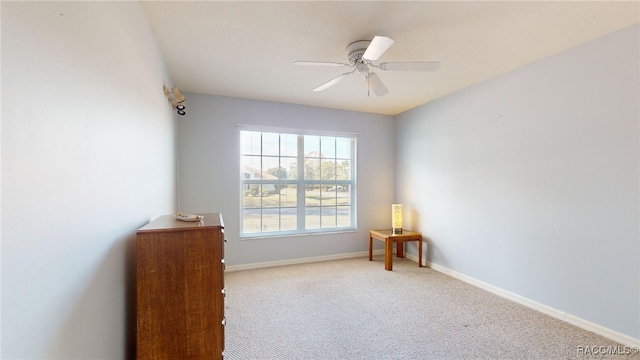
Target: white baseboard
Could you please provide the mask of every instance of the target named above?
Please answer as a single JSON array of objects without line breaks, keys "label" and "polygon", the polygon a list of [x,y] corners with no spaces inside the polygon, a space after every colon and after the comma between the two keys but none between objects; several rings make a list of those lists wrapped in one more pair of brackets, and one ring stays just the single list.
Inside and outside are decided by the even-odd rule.
[{"label": "white baseboard", "polygon": [[[405,249],[404,253],[404,257],[414,262],[418,263],[418,258],[417,254],[413,255],[415,254],[408,253]],[[430,267],[426,264],[430,264],[429,263],[426,259],[426,255],[424,251],[423,252],[423,257],[422,266],[425,267]],[[394,253],[395,255],[395,250]]]},{"label": "white baseboard", "polygon": [[597,334],[630,347],[640,348],[640,340],[605,327],[589,321],[585,320],[573,315],[565,313],[565,318],[564,320],[570,324]]},{"label": "white baseboard", "polygon": [[[258,263],[239,265],[226,265],[225,271],[229,272],[234,271],[246,270],[289,265],[317,262],[363,257],[368,257],[368,251],[357,252],[322,256],[304,258]],[[373,250],[373,255],[384,255],[384,249],[380,249],[378,250]]]},{"label": "white baseboard", "polygon": [[[425,266],[439,272],[507,299],[528,307],[583,329],[610,339],[626,346],[640,348],[640,340],[586,320],[527,298],[489,284],[439,265],[427,262]],[[407,258],[417,262],[417,256],[408,254]]]}]

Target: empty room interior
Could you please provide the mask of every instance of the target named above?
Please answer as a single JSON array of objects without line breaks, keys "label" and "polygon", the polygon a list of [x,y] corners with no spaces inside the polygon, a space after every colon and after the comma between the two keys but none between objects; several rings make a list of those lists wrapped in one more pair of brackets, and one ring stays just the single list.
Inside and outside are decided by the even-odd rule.
[{"label": "empty room interior", "polygon": [[[180,226],[198,224],[180,216],[222,214],[224,235],[224,265],[229,275],[293,265],[358,259],[374,277],[392,274],[402,283],[403,264],[409,262],[427,288],[432,274],[453,278],[615,342],[636,357],[640,342],[640,2],[634,1],[472,1],[279,1],[76,1],[1,1],[1,159],[0,215],[1,273],[0,358],[5,359],[134,359],[136,354],[140,254],[136,246],[138,230],[160,216],[175,216]],[[401,204],[403,234],[421,233],[422,242],[404,242],[404,260],[393,255],[393,270],[385,269],[386,242],[373,240],[374,261],[368,262],[370,230],[392,229],[392,204]],[[228,291],[222,303],[233,304],[234,293]],[[427,296],[412,306],[428,307]]]}]

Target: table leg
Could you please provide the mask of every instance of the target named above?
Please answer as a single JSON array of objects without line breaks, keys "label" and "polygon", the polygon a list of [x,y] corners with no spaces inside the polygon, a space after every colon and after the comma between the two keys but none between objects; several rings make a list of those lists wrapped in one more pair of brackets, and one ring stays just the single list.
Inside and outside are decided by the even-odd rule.
[{"label": "table leg", "polygon": [[418,251],[418,266],[421,267],[422,267],[422,254],[423,248],[422,243],[423,245],[423,240],[421,236],[418,243],[419,248]]},{"label": "table leg", "polygon": [[396,250],[396,254],[398,258],[404,258],[404,241],[397,241]]},{"label": "table leg", "polygon": [[385,270],[392,271],[392,265],[393,239],[389,238],[385,238]]},{"label": "table leg", "polygon": [[372,243],[373,238],[370,233],[369,240],[369,261],[372,261]]}]

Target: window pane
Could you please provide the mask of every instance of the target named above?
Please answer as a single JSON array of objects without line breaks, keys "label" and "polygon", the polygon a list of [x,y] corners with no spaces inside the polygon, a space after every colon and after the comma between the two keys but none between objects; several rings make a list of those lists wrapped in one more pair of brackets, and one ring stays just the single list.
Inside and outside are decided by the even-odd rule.
[{"label": "window pane", "polygon": [[320,158],[311,158],[305,157],[304,168],[304,180],[320,180]]},{"label": "window pane", "polygon": [[297,180],[297,158],[288,158],[282,157],[280,161],[281,172],[278,174],[278,178],[284,180],[288,179],[293,180]]},{"label": "window pane", "polygon": [[316,229],[320,228],[320,207],[306,207],[305,212],[305,228],[308,229]]},{"label": "window pane", "polygon": [[336,163],[336,180],[351,180],[351,161],[349,160],[338,160]]},{"label": "window pane", "polygon": [[280,134],[280,156],[297,156],[297,142],[298,136],[291,134]]},{"label": "window pane", "polygon": [[261,152],[261,133],[259,132],[241,131],[241,153],[247,155],[251,154],[254,155],[259,155]]},{"label": "window pane", "polygon": [[352,140],[348,138],[336,138],[336,156],[337,158],[346,159],[351,159],[351,154]]},{"label": "window pane", "polygon": [[271,232],[280,230],[280,218],[279,214],[280,212],[278,208],[272,208],[268,209],[263,209],[262,214],[262,232]]},{"label": "window pane", "polygon": [[271,156],[263,156],[262,159],[263,179],[271,180],[278,179],[278,175],[280,170],[280,158]]},{"label": "window pane", "polygon": [[316,157],[320,157],[320,137],[318,136],[306,135],[304,137],[304,154],[309,157],[312,156]]},{"label": "window pane", "polygon": [[328,205],[336,205],[337,193],[336,186],[334,185],[322,185],[321,188],[321,205],[325,206]]},{"label": "window pane", "polygon": [[321,222],[321,228],[335,228],[336,226],[336,208],[334,207],[322,207]]},{"label": "window pane", "polygon": [[280,199],[281,206],[286,207],[297,207],[297,185],[284,185],[279,189],[280,193],[281,201]]},{"label": "window pane", "polygon": [[242,156],[242,179],[262,179],[261,170],[261,157],[257,156]]},{"label": "window pane", "polygon": [[261,209],[243,209],[243,222],[242,229],[243,233],[255,233],[260,232],[261,226]]},{"label": "window pane", "polygon": [[261,206],[260,185],[254,184],[245,184],[243,191],[244,191],[243,196],[243,209],[256,208],[260,208]]},{"label": "window pane", "polygon": [[276,194],[275,191],[276,186],[273,184],[262,184],[261,187],[262,205],[263,208],[267,208],[280,207],[280,198],[279,194]]},{"label": "window pane", "polygon": [[280,231],[290,231],[297,230],[297,208],[281,208],[281,226]]},{"label": "window pane", "polygon": [[307,185],[305,191],[305,206],[319,206],[320,204],[321,197],[320,192],[320,185]]},{"label": "window pane", "polygon": [[335,138],[333,137],[321,137],[320,144],[321,151],[322,157],[327,158],[335,158],[336,154],[335,149]]},{"label": "window pane", "polygon": [[350,187],[347,185],[337,185],[336,188],[337,192],[336,195],[337,199],[336,200],[338,205],[350,205],[351,203],[351,196]]},{"label": "window pane", "polygon": [[337,209],[337,226],[340,227],[349,227],[352,225],[351,222],[351,207],[349,206],[338,206]]},{"label": "window pane", "polygon": [[280,144],[279,142],[280,136],[276,133],[262,133],[262,155],[275,155],[275,156],[279,155]]},{"label": "window pane", "polygon": [[334,160],[325,160],[323,159],[321,163],[320,176],[321,174],[321,180],[335,180],[336,176],[336,164]]}]

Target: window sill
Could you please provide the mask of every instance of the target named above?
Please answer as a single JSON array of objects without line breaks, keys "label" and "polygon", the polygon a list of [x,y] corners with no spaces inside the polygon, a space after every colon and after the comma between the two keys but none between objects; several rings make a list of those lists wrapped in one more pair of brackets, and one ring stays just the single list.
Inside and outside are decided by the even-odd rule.
[{"label": "window sill", "polygon": [[306,232],[298,233],[300,232],[292,233],[283,233],[263,234],[252,236],[248,236],[246,235],[238,237],[240,241],[251,240],[260,240],[278,238],[301,237],[308,236],[331,235],[349,233],[354,233],[358,230],[354,228],[345,229],[332,231],[314,231]]}]

